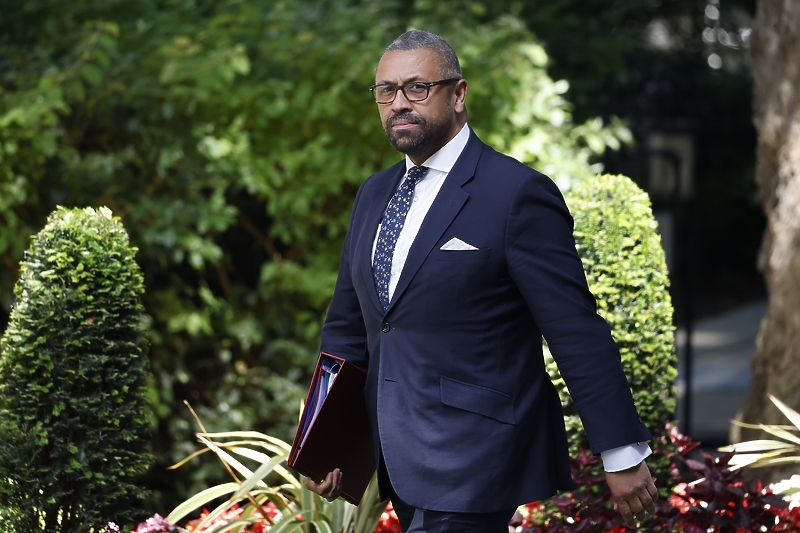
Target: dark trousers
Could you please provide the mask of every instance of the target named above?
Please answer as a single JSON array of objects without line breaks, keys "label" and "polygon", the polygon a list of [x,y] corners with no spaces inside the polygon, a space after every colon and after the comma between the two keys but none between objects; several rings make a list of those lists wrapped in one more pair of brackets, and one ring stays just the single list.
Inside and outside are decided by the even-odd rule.
[{"label": "dark trousers", "polygon": [[517,508],[491,513],[466,513],[435,511],[417,508],[410,505],[399,498],[393,488],[381,454],[378,467],[378,475],[380,480],[390,487],[390,499],[401,526],[402,533],[508,533],[508,525]]},{"label": "dark trousers", "polygon": [[467,513],[445,512],[420,509],[411,506],[402,501],[395,495],[392,499],[393,506],[399,520],[403,533],[508,533],[508,525],[516,509],[512,509],[493,513]]}]

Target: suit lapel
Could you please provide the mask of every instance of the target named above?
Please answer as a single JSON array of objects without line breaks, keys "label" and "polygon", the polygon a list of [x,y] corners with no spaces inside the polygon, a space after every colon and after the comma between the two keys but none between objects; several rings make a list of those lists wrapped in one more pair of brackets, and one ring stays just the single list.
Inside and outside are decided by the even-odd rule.
[{"label": "suit lapel", "polygon": [[383,316],[383,308],[378,297],[372,274],[372,249],[377,230],[385,210],[401,179],[405,173],[405,159],[386,170],[388,186],[377,184],[375,191],[371,198],[366,198],[362,200],[368,202],[368,209],[363,228],[357,247],[357,260],[361,266],[362,279],[367,287],[367,291],[374,306],[379,313]]},{"label": "suit lapel", "polygon": [[[387,314],[399,299],[435,245],[449,226],[470,196],[461,187],[474,176],[476,166],[483,148],[483,144],[471,130],[470,138],[462,153],[442,185],[436,198],[430,208],[410,249],[399,280],[387,310]],[[387,198],[384,205],[384,209],[390,198]],[[377,303],[377,293],[374,299]]]}]

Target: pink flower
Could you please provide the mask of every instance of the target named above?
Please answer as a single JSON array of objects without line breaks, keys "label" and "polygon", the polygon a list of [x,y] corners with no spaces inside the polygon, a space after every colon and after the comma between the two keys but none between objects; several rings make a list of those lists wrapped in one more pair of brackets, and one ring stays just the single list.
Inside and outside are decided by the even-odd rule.
[{"label": "pink flower", "polygon": [[[156,514],[151,518],[147,519],[145,523],[140,523],[136,529],[131,533],[170,533],[178,531],[175,527],[170,524],[162,517],[158,514]],[[118,527],[116,531],[120,531]]]}]

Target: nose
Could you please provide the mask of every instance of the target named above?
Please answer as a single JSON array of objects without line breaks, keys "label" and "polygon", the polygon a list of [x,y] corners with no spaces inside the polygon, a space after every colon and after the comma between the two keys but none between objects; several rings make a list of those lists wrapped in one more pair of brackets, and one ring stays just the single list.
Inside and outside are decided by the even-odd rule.
[{"label": "nose", "polygon": [[393,114],[397,114],[411,110],[411,105],[405,96],[404,92],[398,88],[396,92],[394,101],[391,103],[391,107]]}]

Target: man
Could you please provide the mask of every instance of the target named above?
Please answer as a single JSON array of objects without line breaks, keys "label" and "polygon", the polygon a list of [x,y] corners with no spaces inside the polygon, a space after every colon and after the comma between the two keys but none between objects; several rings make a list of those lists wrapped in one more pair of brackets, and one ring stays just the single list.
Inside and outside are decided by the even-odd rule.
[{"label": "man", "polygon": [[[517,505],[543,499],[572,486],[560,400],[543,366],[541,340],[544,335],[574,398],[594,452],[602,454],[611,492],[628,525],[652,511],[657,493],[646,465],[648,432],[637,415],[615,345],[588,289],[572,234],[572,220],[558,190],[550,179],[483,144],[466,124],[466,87],[455,52],[442,38],[424,31],[409,31],[389,46],[379,61],[373,92],[384,128],[394,148],[407,155],[405,160],[368,178],[356,196],[333,299],[322,333],[322,351],[345,358],[368,371],[364,396],[373,432],[381,496],[391,498],[404,532],[504,533]],[[331,500],[338,496],[343,473],[336,469],[321,484],[310,480],[307,487]]]}]

